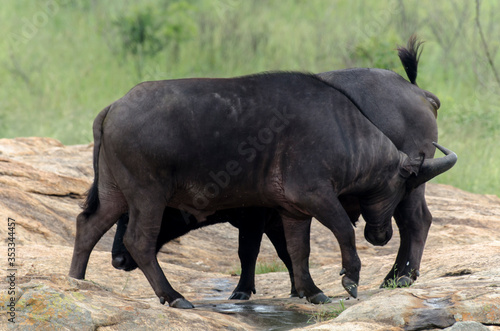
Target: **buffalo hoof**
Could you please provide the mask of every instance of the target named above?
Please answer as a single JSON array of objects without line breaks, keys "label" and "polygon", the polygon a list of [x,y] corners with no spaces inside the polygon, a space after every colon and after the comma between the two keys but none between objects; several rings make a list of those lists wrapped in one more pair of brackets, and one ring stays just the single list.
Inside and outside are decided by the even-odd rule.
[{"label": "buffalo hoof", "polygon": [[231,296],[230,295],[229,300],[249,300],[251,295],[245,292],[233,292]]},{"label": "buffalo hoof", "polygon": [[346,276],[345,275],[342,279],[342,284],[344,288],[353,298],[357,298],[357,292],[358,284]]},{"label": "buffalo hoof", "polygon": [[410,277],[404,276],[403,276],[397,279],[397,286],[400,287],[410,287],[408,286],[412,285],[413,281]]},{"label": "buffalo hoof", "polygon": [[290,294],[290,298],[292,298],[299,297],[299,296],[298,292],[294,289],[293,289]]},{"label": "buffalo hoof", "polygon": [[394,288],[398,287],[400,288],[404,287],[408,287],[412,285],[414,281],[413,279],[407,276],[401,276],[396,279],[392,279],[392,278],[386,280],[381,284],[380,288]]},{"label": "buffalo hoof", "polygon": [[170,304],[170,307],[182,309],[190,309],[194,308],[194,304],[193,306],[190,302],[183,298],[179,298],[175,300]]},{"label": "buffalo hoof", "polygon": [[320,304],[331,303],[332,301],[329,297],[324,294],[324,293],[321,292],[317,294],[310,297],[307,297],[307,301],[314,304]]},{"label": "buffalo hoof", "polygon": [[125,260],[124,257],[120,256],[119,256],[112,259],[112,263],[113,267],[120,270],[124,269],[123,265],[125,264]]}]

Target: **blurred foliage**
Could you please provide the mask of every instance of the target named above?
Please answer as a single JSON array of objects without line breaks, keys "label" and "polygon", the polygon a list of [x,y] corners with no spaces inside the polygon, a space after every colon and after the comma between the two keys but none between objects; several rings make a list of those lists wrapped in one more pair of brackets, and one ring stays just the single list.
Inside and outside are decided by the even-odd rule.
[{"label": "blurred foliage", "polygon": [[394,56],[395,50],[394,46],[401,42],[396,35],[392,35],[387,38],[383,39],[378,36],[374,36],[366,39],[357,44],[352,55],[352,61],[359,64],[357,66],[368,67],[383,68],[393,70],[398,70],[401,66],[398,56]]},{"label": "blurred foliage", "polygon": [[[397,46],[406,44],[408,37],[416,31],[425,41],[419,68],[418,85],[438,95],[442,104],[439,114],[440,142],[457,152],[460,159],[454,168],[435,180],[476,192],[500,194],[500,86],[496,81],[482,43],[476,22],[476,1],[392,0],[377,1],[359,0],[297,0],[289,1],[267,0],[145,0],[141,1],[55,0],[45,1],[7,0],[0,6],[0,19],[6,35],[0,41],[0,137],[47,136],[56,138],[67,144],[87,143],[92,140],[92,121],[100,110],[123,95],[139,81],[191,77],[228,77],[270,70],[297,70],[309,72],[320,72],[352,67],[375,67],[393,70],[407,78],[396,54]],[[493,0],[481,0],[480,21],[493,64],[500,70],[500,2]]]},{"label": "blurred foliage", "polygon": [[153,57],[168,45],[172,45],[176,50],[176,55],[178,55],[179,47],[180,43],[188,40],[197,35],[197,26],[191,15],[196,8],[185,1],[168,1],[164,5],[156,6],[152,4],[138,5],[134,6],[130,11],[122,13],[112,22],[118,28],[118,34],[122,42],[122,49],[125,54],[131,54],[136,64],[137,72],[139,80],[143,78],[143,73],[144,57]]},{"label": "blurred foliage", "polygon": [[140,8],[135,8],[129,13],[122,14],[113,22],[118,28],[120,37],[121,37],[124,51],[135,55],[140,54],[153,55],[162,50],[167,42],[167,39],[162,28],[163,22],[159,20],[157,15],[153,14],[154,9],[151,5]]}]

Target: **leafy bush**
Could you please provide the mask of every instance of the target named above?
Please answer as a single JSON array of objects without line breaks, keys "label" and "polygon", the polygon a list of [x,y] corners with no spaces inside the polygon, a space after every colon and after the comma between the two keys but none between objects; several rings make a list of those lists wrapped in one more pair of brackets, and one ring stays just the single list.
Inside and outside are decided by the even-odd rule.
[{"label": "leafy bush", "polygon": [[117,29],[122,43],[122,50],[125,55],[131,55],[135,62],[139,79],[143,79],[143,69],[145,61],[145,57],[153,57],[168,46],[172,46],[174,50],[176,59],[178,56],[179,44],[194,37],[197,32],[197,26],[190,14],[194,9],[187,1],[178,1],[168,2],[168,5],[159,7],[151,4],[136,6],[128,12],[125,12],[118,16],[113,22]]}]

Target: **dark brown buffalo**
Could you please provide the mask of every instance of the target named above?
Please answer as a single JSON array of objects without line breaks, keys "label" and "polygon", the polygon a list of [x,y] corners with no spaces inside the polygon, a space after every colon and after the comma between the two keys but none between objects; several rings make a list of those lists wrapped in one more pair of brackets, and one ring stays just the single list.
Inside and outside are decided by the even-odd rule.
[{"label": "dark brown buffalo", "polygon": [[[441,147],[447,156],[440,159],[428,159],[423,155],[413,158],[398,150],[392,142],[364,116],[347,96],[332,85],[316,76],[296,73],[272,73],[229,79],[190,79],[142,83],[100,113],[94,122],[95,151],[94,156],[95,179],[88,196],[84,211],[77,217],[77,233],[70,273],[72,277],[83,278],[90,254],[95,244],[123,213],[130,211],[130,220],[124,239],[125,245],[146,276],[161,301],[179,308],[191,308],[192,304],[171,287],[157,262],[155,246],[161,226],[165,206],[185,210],[201,221],[218,210],[255,206],[277,209],[282,219],[288,249],[292,262],[297,293],[313,302],[323,302],[329,299],[313,284],[308,267],[310,218],[315,217],[333,232],[340,245],[344,277],[341,283],[351,295],[356,296],[361,264],[356,252],[352,224],[339,200],[339,196],[354,196],[358,199],[361,213],[366,222],[365,237],[374,244],[384,245],[392,235],[391,219],[397,205],[416,187],[453,166],[457,155]],[[226,180],[221,186],[212,176],[224,171]]]},{"label": "dark brown buffalo", "polygon": [[[380,69],[350,69],[327,72],[317,75],[344,93],[372,123],[388,137],[396,146],[399,150],[407,154],[411,159],[426,158],[433,158],[435,150],[431,142],[438,140],[437,113],[440,106],[440,101],[435,95],[418,87],[416,83],[418,63],[421,53],[419,49],[421,44],[414,34],[409,40],[406,48],[400,47],[398,53],[411,84],[394,72]],[[432,217],[425,200],[425,185],[421,185],[407,194],[397,206],[394,215],[400,234],[400,246],[396,260],[392,268],[386,276],[382,286],[393,281],[400,286],[408,286],[417,279],[419,273],[421,260]]]},{"label": "dark brown buffalo", "polygon": [[[420,43],[412,35],[406,48],[399,48],[399,55],[413,87],[407,83],[402,83],[402,77],[390,71],[378,69],[363,69],[359,68],[327,72],[318,74],[321,78],[343,91],[358,107],[366,117],[380,129],[399,149],[417,159],[420,155],[433,156],[434,151],[429,142],[437,140],[437,125],[435,120],[440,103],[437,97],[430,92],[417,88],[416,81]],[[265,214],[261,207],[255,216],[251,211],[243,213],[242,219],[231,218],[223,210],[207,218],[207,222],[197,223],[192,215],[171,209],[168,214],[164,213],[163,218],[170,221],[163,222],[156,248],[157,252],[167,242],[198,227],[228,221],[239,229],[239,253],[242,271],[241,279],[229,299],[248,299],[255,291],[254,270],[263,232],[267,234],[289,271],[292,285],[291,296],[296,295],[290,259],[284,247],[284,235],[279,215],[271,210]],[[432,218],[425,201],[425,185],[421,185],[406,196],[396,208],[395,218],[399,228],[401,241],[398,256],[391,271],[387,275],[382,286],[390,280],[401,286],[407,286],[417,278],[423,249]],[[123,238],[128,220],[128,215],[124,215],[117,224],[117,229],[112,252],[114,266],[119,269],[132,270],[138,266],[123,245]],[[354,224],[360,212],[357,201],[351,198],[347,204],[345,197],[341,201]],[[253,219],[252,223],[246,221],[247,218]],[[414,146],[421,146],[418,150]]]}]

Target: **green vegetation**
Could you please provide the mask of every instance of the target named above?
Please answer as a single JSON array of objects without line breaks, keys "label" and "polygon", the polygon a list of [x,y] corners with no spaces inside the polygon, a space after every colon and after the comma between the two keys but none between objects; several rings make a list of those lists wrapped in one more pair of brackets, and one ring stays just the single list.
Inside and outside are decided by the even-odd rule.
[{"label": "green vegetation", "polygon": [[387,281],[383,287],[384,288],[393,290],[399,288],[407,288],[411,286],[413,284],[409,284],[402,286],[399,283],[401,277],[397,278],[398,277],[387,280]]},{"label": "green vegetation", "polygon": [[[393,278],[387,280],[383,286],[383,288],[389,289],[404,288],[410,287],[412,284],[407,283],[404,278],[409,279],[407,276],[403,276],[399,277],[397,275],[397,269],[395,266],[394,271]],[[399,284],[403,282],[407,284],[402,286]],[[410,273],[413,274],[414,270],[412,269]]]},{"label": "green vegetation", "polygon": [[255,273],[258,274],[264,274],[274,272],[287,272],[288,270],[284,264],[280,261],[273,261],[269,262],[258,262],[256,266],[256,270]]},{"label": "green vegetation", "polygon": [[[274,272],[287,272],[288,270],[284,264],[280,261],[274,260],[276,261],[257,261],[256,267],[255,274],[264,274]],[[229,273],[233,275],[241,275],[241,269],[240,267],[236,267],[229,272]]]},{"label": "green vegetation", "polygon": [[346,308],[343,299],[339,299],[339,308],[336,308],[328,304],[320,304],[316,310],[309,314],[310,315],[308,323],[318,323],[333,319],[339,316]]},{"label": "green vegetation", "polygon": [[[459,160],[455,168],[434,180],[477,193],[500,194],[500,85],[493,69],[500,70],[500,4],[494,0],[481,0],[479,21],[475,1],[439,2],[428,0],[347,1],[297,0],[291,1],[191,0],[100,1],[90,0],[48,0],[44,1],[10,0],[2,3],[0,18],[5,33],[0,43],[0,137],[45,136],[57,138],[67,145],[92,142],[91,124],[97,113],[141,81],[187,77],[227,77],[271,70],[295,70],[319,72],[352,67],[378,67],[393,70],[405,76],[395,51],[396,46],[404,44],[412,33],[416,32],[426,41],[420,64],[418,80],[419,86],[436,94],[443,103],[439,112],[440,142],[458,153]],[[482,42],[478,21],[486,42]]]}]

